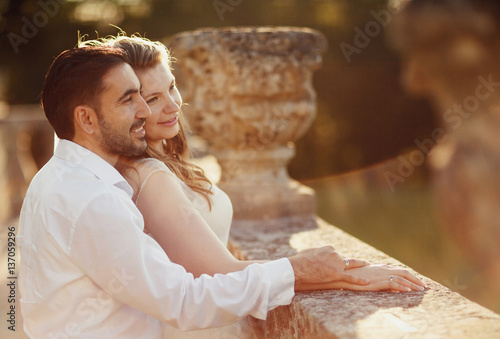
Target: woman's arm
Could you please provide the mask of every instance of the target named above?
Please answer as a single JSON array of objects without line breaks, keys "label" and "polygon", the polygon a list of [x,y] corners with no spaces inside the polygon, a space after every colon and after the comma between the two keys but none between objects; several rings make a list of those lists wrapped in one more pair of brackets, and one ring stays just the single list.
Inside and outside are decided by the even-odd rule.
[{"label": "woman's arm", "polygon": [[[205,274],[213,275],[217,273],[223,274],[243,270],[246,266],[260,261],[239,261],[233,256],[217,237],[191,202],[186,196],[177,178],[172,174],[159,171],[151,175],[145,184],[136,203],[145,220],[145,225],[172,261],[183,266],[196,277]],[[370,279],[371,283],[365,286],[339,282],[313,285],[301,284],[296,286],[296,290],[338,289],[342,288],[354,290],[368,290],[372,291],[389,289],[403,291],[410,289],[418,290],[424,285],[419,279],[406,270],[383,265],[371,265],[367,262],[361,260],[351,259],[352,267],[357,267],[347,270],[352,274],[359,277]],[[393,281],[389,281],[391,275],[395,276]],[[139,172],[139,177],[143,176]]]},{"label": "woman's arm", "polygon": [[[152,174],[144,185],[136,203],[145,220],[145,225],[154,238],[160,245],[172,261],[183,266],[196,277],[202,274],[213,275],[218,272],[223,274],[242,270],[256,261],[238,261],[217,237],[191,202],[186,196],[177,178],[172,174],[159,171]],[[138,168],[140,177],[145,177],[141,174],[145,168]]]}]

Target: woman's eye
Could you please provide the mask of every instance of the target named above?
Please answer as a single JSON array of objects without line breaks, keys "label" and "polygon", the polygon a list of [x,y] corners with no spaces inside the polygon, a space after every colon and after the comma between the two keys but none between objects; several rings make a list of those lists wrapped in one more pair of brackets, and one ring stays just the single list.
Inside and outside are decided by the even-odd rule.
[{"label": "woman's eye", "polygon": [[148,105],[150,105],[156,102],[158,99],[157,97],[153,97],[151,98],[146,101]]},{"label": "woman's eye", "polygon": [[132,97],[128,97],[128,98],[124,100],[124,103],[128,103],[132,102]]},{"label": "woman's eye", "polygon": [[170,91],[172,91],[176,88],[176,84],[174,82],[170,87]]}]

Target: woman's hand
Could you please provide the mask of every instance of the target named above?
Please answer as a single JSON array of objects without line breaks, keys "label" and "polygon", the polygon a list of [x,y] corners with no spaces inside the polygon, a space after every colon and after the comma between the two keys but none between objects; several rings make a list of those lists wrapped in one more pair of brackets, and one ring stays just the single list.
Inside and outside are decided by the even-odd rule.
[{"label": "woman's hand", "polygon": [[366,266],[349,268],[345,272],[353,275],[359,278],[365,279],[370,282],[364,285],[354,284],[344,281],[333,281],[328,283],[312,284],[306,284],[301,286],[301,290],[336,289],[343,289],[361,291],[377,291],[388,290],[406,292],[414,290],[421,291],[427,286],[418,278],[407,270],[399,267],[384,265],[371,264]]},{"label": "woman's hand", "polygon": [[371,284],[365,285],[358,285],[346,283],[342,283],[341,288],[352,290],[365,291],[378,291],[385,290],[400,291],[404,292],[413,290],[418,291],[422,291],[426,286],[419,278],[405,269],[387,265],[371,265],[349,269],[348,272],[359,277],[369,279]]}]

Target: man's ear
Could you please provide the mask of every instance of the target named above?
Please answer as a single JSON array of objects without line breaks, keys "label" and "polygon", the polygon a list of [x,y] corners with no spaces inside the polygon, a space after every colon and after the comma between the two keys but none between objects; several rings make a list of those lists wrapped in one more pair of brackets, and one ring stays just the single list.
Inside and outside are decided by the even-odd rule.
[{"label": "man's ear", "polygon": [[75,107],[74,112],[74,119],[75,129],[79,129],[83,132],[87,134],[91,135],[95,133],[98,127],[98,119],[95,110],[90,107],[86,105],[80,105]]}]

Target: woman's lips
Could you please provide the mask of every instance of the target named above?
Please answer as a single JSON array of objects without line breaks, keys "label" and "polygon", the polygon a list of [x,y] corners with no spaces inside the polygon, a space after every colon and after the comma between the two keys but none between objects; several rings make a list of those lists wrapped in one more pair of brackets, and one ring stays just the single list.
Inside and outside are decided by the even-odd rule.
[{"label": "woman's lips", "polygon": [[177,113],[174,117],[166,121],[159,123],[160,124],[164,126],[172,126],[176,124],[178,120],[178,115]]}]

